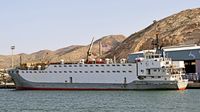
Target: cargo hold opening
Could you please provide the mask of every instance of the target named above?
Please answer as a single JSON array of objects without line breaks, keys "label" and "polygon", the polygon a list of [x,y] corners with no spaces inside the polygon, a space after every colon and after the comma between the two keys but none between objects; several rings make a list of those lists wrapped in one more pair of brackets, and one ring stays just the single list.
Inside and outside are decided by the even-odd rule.
[{"label": "cargo hold opening", "polygon": [[188,61],[184,61],[185,67],[186,74],[187,73],[196,73],[196,64],[195,60],[186,60]]}]

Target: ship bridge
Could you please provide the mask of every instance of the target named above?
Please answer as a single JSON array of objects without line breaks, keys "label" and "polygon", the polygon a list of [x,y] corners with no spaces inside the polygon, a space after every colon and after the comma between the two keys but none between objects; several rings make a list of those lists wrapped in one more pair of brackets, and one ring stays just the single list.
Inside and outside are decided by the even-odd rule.
[{"label": "ship bridge", "polygon": [[[165,57],[170,58],[174,61],[184,61],[185,66],[185,70],[188,75],[189,75],[189,79],[194,80],[200,80],[200,46],[194,45],[179,45],[181,46],[176,46],[164,47],[162,48],[164,52]],[[128,55],[128,62],[135,62],[135,59],[139,57],[144,57],[144,52],[146,51],[142,51],[138,52],[132,53]],[[150,51],[154,51],[156,50],[152,50]]]}]

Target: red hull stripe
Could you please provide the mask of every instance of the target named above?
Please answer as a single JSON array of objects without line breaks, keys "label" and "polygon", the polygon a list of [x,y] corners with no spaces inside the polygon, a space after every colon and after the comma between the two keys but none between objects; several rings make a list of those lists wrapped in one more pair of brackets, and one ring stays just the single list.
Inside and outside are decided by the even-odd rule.
[{"label": "red hull stripe", "polygon": [[16,87],[17,90],[130,90],[128,89],[123,89],[109,88],[41,88],[27,87]]},{"label": "red hull stripe", "polygon": [[186,87],[182,88],[179,88],[179,90],[186,90]]}]

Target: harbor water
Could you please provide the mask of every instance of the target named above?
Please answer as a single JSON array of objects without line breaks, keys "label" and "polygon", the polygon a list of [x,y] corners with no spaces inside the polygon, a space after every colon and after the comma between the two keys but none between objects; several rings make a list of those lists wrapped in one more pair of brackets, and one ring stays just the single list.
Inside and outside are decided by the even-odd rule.
[{"label": "harbor water", "polygon": [[183,91],[19,91],[12,89],[0,89],[0,112],[199,112],[200,108],[200,90],[196,89],[187,90]]}]

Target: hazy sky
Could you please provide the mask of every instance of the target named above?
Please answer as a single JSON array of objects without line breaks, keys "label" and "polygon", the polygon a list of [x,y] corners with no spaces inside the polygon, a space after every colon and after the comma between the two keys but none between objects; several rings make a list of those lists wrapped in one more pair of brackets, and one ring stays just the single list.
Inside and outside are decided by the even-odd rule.
[{"label": "hazy sky", "polygon": [[153,20],[157,19],[157,20],[186,9],[191,8],[195,8],[200,7],[200,0],[0,0],[0,54],[11,54],[10,46],[15,44],[16,48],[15,53],[29,53],[44,49],[54,50],[71,45],[84,44],[89,44],[93,36],[97,39],[103,36],[114,34],[122,34],[128,36],[135,32],[140,30],[151,24]]}]

